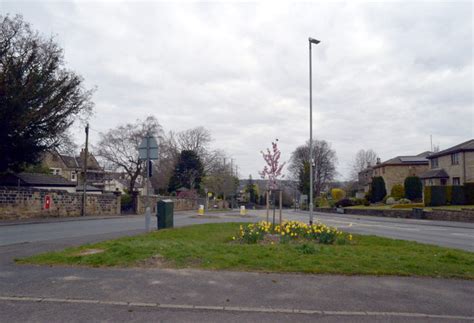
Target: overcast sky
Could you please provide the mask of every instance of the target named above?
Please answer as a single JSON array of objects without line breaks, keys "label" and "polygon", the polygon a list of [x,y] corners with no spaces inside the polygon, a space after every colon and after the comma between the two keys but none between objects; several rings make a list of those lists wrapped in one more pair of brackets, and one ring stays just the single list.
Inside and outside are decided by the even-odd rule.
[{"label": "overcast sky", "polygon": [[[241,177],[256,176],[264,166],[259,151],[269,146],[274,138],[279,138],[283,160],[288,160],[293,150],[309,138],[308,36],[320,39],[321,43],[313,48],[313,86],[314,138],[327,140],[337,152],[339,179],[347,179],[351,162],[358,149],[374,149],[384,161],[397,155],[416,154],[430,149],[430,138],[443,149],[474,137],[473,70],[473,2],[432,2],[308,3],[239,3],[95,2],[9,1],[0,0],[0,13],[20,14],[44,35],[53,35],[64,49],[67,66],[83,76],[88,87],[98,86],[94,98],[95,114],[91,121],[91,141],[96,143],[98,132],[151,114],[157,117],[165,130],[179,131],[201,125],[212,131],[214,148],[223,148],[238,164]],[[82,140],[83,132],[77,130],[77,141]]]}]

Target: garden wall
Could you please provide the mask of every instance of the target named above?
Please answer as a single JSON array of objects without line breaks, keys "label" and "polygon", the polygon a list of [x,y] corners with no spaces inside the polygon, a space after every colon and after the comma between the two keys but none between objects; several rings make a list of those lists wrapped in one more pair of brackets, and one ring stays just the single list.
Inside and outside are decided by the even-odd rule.
[{"label": "garden wall", "polygon": [[[427,211],[423,211],[421,217],[422,219],[438,220],[443,221],[474,222],[474,209],[450,210],[446,210],[438,209],[440,210]],[[344,208],[344,213],[347,214],[371,216],[387,217],[400,218],[411,218],[416,219],[421,218],[416,216],[412,210],[386,210],[364,209],[356,209]],[[314,212],[334,213],[338,213],[335,208],[316,208]]]},{"label": "garden wall", "polygon": [[[150,200],[151,210],[152,214],[156,213],[156,206],[158,201],[162,199],[169,199],[173,200],[174,204],[174,211],[197,210],[198,208],[198,199],[188,199],[172,197],[165,197],[161,196],[151,195]],[[144,214],[146,207],[146,196],[138,196],[137,214]]]},{"label": "garden wall", "polygon": [[[82,207],[82,193],[70,193],[60,190],[48,190],[21,188],[20,189],[4,187],[0,189],[0,220],[8,220],[34,218],[53,217],[67,217],[80,216]],[[91,194],[87,195],[86,210],[87,215],[116,215],[120,214],[120,195],[108,194]],[[50,205],[49,209],[45,208],[45,199],[46,195],[50,195]]]}]

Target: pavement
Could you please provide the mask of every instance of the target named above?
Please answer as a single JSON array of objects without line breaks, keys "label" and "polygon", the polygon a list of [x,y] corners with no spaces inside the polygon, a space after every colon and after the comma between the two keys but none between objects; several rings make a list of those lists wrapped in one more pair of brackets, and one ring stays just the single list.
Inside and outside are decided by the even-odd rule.
[{"label": "pavement", "polygon": [[[14,259],[42,252],[144,232],[144,217],[123,217],[117,218],[0,226],[0,322],[129,321],[200,322],[244,321],[281,322],[293,321],[304,322],[365,322],[369,321],[416,322],[474,321],[474,281],[411,277],[394,277],[285,274],[271,273],[134,268],[92,268],[84,267],[15,265]],[[416,238],[417,234],[425,238],[438,234],[432,228],[443,228],[454,234],[462,229],[474,231],[472,227],[459,224],[448,226],[437,223],[409,223],[400,219],[359,219],[348,216],[317,215],[322,222],[332,222],[351,230],[373,235],[374,230],[388,235],[409,232],[408,239]],[[234,213],[219,213],[200,218],[193,212],[176,213],[175,226],[209,222],[258,221],[265,217],[265,213],[251,211],[249,217],[241,217]],[[287,211],[284,218],[307,219],[307,214]],[[448,243],[469,244],[471,238],[453,235],[461,240],[441,242]],[[413,227],[420,231],[401,230],[405,227]]]}]

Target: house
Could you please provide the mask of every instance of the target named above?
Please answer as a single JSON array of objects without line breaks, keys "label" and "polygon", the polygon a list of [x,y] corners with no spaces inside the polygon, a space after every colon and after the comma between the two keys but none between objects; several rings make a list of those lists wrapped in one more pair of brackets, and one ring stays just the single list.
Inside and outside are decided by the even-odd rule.
[{"label": "house", "polygon": [[46,174],[38,173],[19,173],[17,174],[9,173],[0,176],[0,186],[14,187],[19,188],[30,188],[52,190],[63,190],[72,193],[76,193],[76,183],[67,180],[61,176],[57,175]]},{"label": "house", "polygon": [[[53,175],[59,175],[70,181],[71,181],[77,184],[81,183],[81,179],[83,171],[85,150],[82,150],[79,156],[69,156],[60,154],[55,151],[49,151],[42,155],[41,162],[42,166],[50,169]],[[105,185],[104,181],[105,173],[94,156],[89,153],[87,163],[87,180],[88,184],[97,188],[103,190]]]},{"label": "house", "polygon": [[384,178],[387,194],[390,194],[392,188],[395,184],[399,184],[403,185],[406,177],[413,176],[419,176],[429,169],[429,162],[427,158],[431,152],[427,151],[414,156],[398,156],[381,163],[379,158],[373,168],[373,177],[380,176]]},{"label": "house", "polygon": [[368,193],[371,185],[373,174],[373,167],[369,164],[367,168],[358,173],[358,192],[356,193],[356,197],[361,198],[365,197],[365,193]]},{"label": "house", "polygon": [[[123,194],[129,191],[130,182],[129,177],[125,172],[120,172],[106,171],[104,178],[104,191],[110,192],[114,192],[119,191]],[[135,185],[135,190],[139,192],[140,195],[144,195],[146,193],[144,187],[144,183],[145,181],[143,177],[139,175],[136,180]]]},{"label": "house", "polygon": [[447,149],[434,153],[427,157],[430,164],[430,169],[420,175],[424,185],[428,186],[437,185],[462,185],[468,182],[474,182],[474,139],[472,139]]}]

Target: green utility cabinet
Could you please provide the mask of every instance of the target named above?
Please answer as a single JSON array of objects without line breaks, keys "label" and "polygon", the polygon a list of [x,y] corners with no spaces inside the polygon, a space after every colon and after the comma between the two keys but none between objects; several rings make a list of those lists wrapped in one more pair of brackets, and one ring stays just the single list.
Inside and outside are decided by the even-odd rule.
[{"label": "green utility cabinet", "polygon": [[174,204],[172,200],[166,199],[168,200],[161,200],[157,202],[157,225],[158,229],[171,228],[173,227],[174,209]]}]

